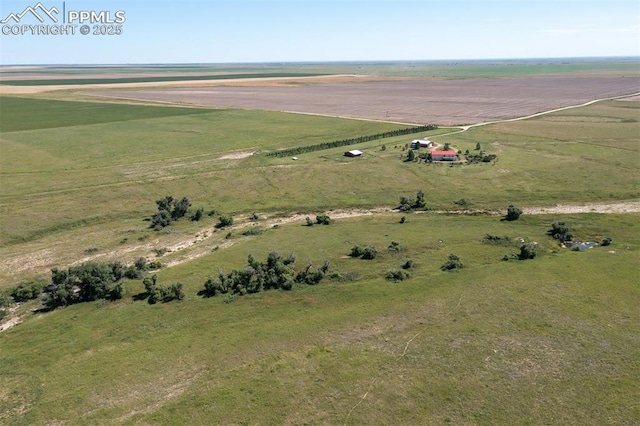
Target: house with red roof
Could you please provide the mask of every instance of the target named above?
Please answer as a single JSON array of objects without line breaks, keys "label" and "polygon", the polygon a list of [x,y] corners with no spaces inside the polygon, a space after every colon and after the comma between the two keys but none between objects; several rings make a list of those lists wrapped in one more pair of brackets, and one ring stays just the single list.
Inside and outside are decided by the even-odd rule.
[{"label": "house with red roof", "polygon": [[445,151],[432,151],[431,154],[432,161],[455,161],[457,158],[457,151],[453,150],[449,150]]}]

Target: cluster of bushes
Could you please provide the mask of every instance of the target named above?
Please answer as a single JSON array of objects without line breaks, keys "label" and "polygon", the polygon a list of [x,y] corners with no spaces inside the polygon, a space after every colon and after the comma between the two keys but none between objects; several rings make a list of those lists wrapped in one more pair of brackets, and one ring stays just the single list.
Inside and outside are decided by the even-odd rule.
[{"label": "cluster of bushes", "polygon": [[402,212],[410,211],[418,209],[418,210],[422,210],[426,209],[425,196],[424,192],[421,190],[419,190],[416,195],[415,199],[403,196],[401,196],[399,201],[399,205],[397,209]]},{"label": "cluster of bushes", "polygon": [[142,296],[147,298],[149,304],[154,304],[158,302],[163,302],[165,303],[174,300],[182,300],[184,297],[183,287],[182,283],[176,283],[169,286],[162,286],[157,283],[157,277],[154,273],[152,277],[148,277],[143,280],[143,284],[145,288],[145,294]]},{"label": "cluster of bushes", "polygon": [[[183,197],[182,199],[178,200],[169,195],[161,199],[156,201],[158,212],[151,217],[151,223],[150,227],[156,230],[158,230],[170,225],[172,221],[175,221],[185,216],[191,204],[187,197]],[[196,211],[196,216],[198,216],[198,221],[203,213],[203,209],[198,215]]]},{"label": "cluster of bushes", "polygon": [[372,246],[365,246],[357,245],[352,247],[351,251],[349,255],[350,257],[363,259],[368,260],[373,260],[378,256],[378,252],[376,248]]},{"label": "cluster of bushes", "polygon": [[208,278],[204,285],[204,290],[200,293],[207,297],[215,296],[221,294],[241,295],[274,289],[291,290],[296,282],[312,285],[319,283],[327,273],[329,266],[328,261],[316,270],[310,264],[303,270],[296,273],[295,266],[296,257],[292,254],[285,258],[277,252],[270,252],[267,257],[266,262],[261,262],[249,255],[247,261],[247,266],[241,270],[234,270],[227,274],[219,273],[217,278]]},{"label": "cluster of bushes", "polygon": [[414,263],[411,259],[407,259],[400,268],[396,268],[390,269],[387,273],[385,278],[390,281],[399,282],[397,281],[402,281],[410,277],[412,275],[407,271],[412,268]]},{"label": "cluster of bushes", "polygon": [[314,224],[327,225],[331,224],[331,218],[327,215],[317,215],[316,218],[315,222],[313,221],[308,217],[306,217],[306,226],[313,226]]},{"label": "cluster of bushes", "polygon": [[93,262],[89,262],[76,266],[70,267],[65,271],[54,267],[51,272],[51,283],[44,288],[44,305],[51,308],[102,299],[115,300],[122,298],[125,291],[123,284],[125,269],[119,262],[108,264]]},{"label": "cluster of bushes", "polygon": [[345,139],[305,146],[291,148],[277,151],[266,154],[267,156],[276,157],[286,157],[311,152],[339,147],[347,146],[366,142],[374,140],[400,136],[434,130],[438,128],[436,125],[423,125],[425,126],[412,127],[385,132],[372,135],[368,135]]},{"label": "cluster of bushes", "polygon": [[[63,270],[54,267],[51,272],[51,283],[40,288],[44,293],[43,304],[50,308],[103,299],[110,300],[116,300],[122,298],[125,292],[123,283],[125,279],[140,279],[147,270],[160,268],[161,264],[157,262],[149,262],[142,257],[135,261],[133,265],[128,266],[119,261],[108,263],[89,262]],[[31,294],[28,287],[22,290],[22,294],[31,295],[35,294],[35,287],[31,287]]]},{"label": "cluster of bushes", "polygon": [[466,161],[471,164],[480,163],[488,163],[496,159],[498,155],[494,154],[471,154],[465,156]]}]

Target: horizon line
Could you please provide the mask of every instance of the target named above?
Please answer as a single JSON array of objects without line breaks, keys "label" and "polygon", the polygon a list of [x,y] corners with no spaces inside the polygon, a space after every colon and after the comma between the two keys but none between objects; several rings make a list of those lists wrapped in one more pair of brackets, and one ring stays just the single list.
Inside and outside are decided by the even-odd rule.
[{"label": "horizon line", "polygon": [[539,57],[524,57],[460,58],[422,59],[378,59],[356,60],[326,60],[256,61],[218,62],[149,62],[95,63],[26,63],[0,64],[0,69],[11,67],[89,67],[97,67],[102,66],[106,67],[125,66],[167,66],[171,65],[194,66],[229,65],[279,65],[302,64],[312,65],[333,64],[369,64],[392,63],[410,63],[449,62],[453,61],[462,62],[512,61],[557,60],[596,60],[619,59],[640,59],[640,55],[615,55],[611,56],[561,56]]}]

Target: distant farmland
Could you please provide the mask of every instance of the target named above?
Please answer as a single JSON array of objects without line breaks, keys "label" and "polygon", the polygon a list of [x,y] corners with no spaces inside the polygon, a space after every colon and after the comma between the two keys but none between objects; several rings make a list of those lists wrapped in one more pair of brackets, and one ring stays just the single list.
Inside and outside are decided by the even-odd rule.
[{"label": "distant farmland", "polygon": [[373,81],[292,86],[286,87],[209,87],[172,89],[164,88],[131,91],[113,90],[91,93],[97,95],[148,101],[157,101],[196,105],[286,111],[421,124],[458,125],[518,117],[556,108],[578,104],[595,99],[623,95],[637,92],[640,85],[640,79],[625,77],[544,77],[496,79],[420,80]]},{"label": "distant farmland", "polygon": [[47,79],[1,80],[1,84],[16,86],[39,86],[62,85],[82,85],[132,83],[167,82],[182,81],[196,81],[219,80],[241,79],[252,78],[278,78],[309,77],[318,76],[324,74],[310,73],[280,72],[269,72],[265,73],[220,74],[210,75],[185,75],[171,76],[167,75],[157,76],[122,77],[114,78],[105,77],[83,78],[63,78]]}]

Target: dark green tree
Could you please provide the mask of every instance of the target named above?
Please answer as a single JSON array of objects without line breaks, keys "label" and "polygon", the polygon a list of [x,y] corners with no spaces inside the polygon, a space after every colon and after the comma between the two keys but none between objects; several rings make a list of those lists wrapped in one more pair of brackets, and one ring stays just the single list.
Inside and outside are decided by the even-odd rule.
[{"label": "dark green tree", "polygon": [[564,222],[554,221],[551,226],[551,229],[547,231],[547,234],[551,236],[555,239],[557,239],[561,242],[571,241],[572,237],[571,231],[571,227]]},{"label": "dark green tree", "polygon": [[416,195],[416,199],[412,206],[412,208],[419,209],[424,209],[426,206],[425,199],[425,195],[423,191],[419,190]]},{"label": "dark green tree", "polygon": [[187,197],[183,197],[183,198],[175,202],[173,206],[173,210],[171,212],[171,216],[173,220],[177,220],[185,216],[188,210],[191,205],[191,203]]},{"label": "dark green tree", "polygon": [[407,154],[407,156],[405,161],[408,162],[414,162],[416,157],[413,149],[410,149]]},{"label": "dark green tree", "polygon": [[510,221],[514,221],[518,219],[521,215],[522,214],[522,210],[512,205],[508,205],[507,213],[505,217],[505,220]]}]

